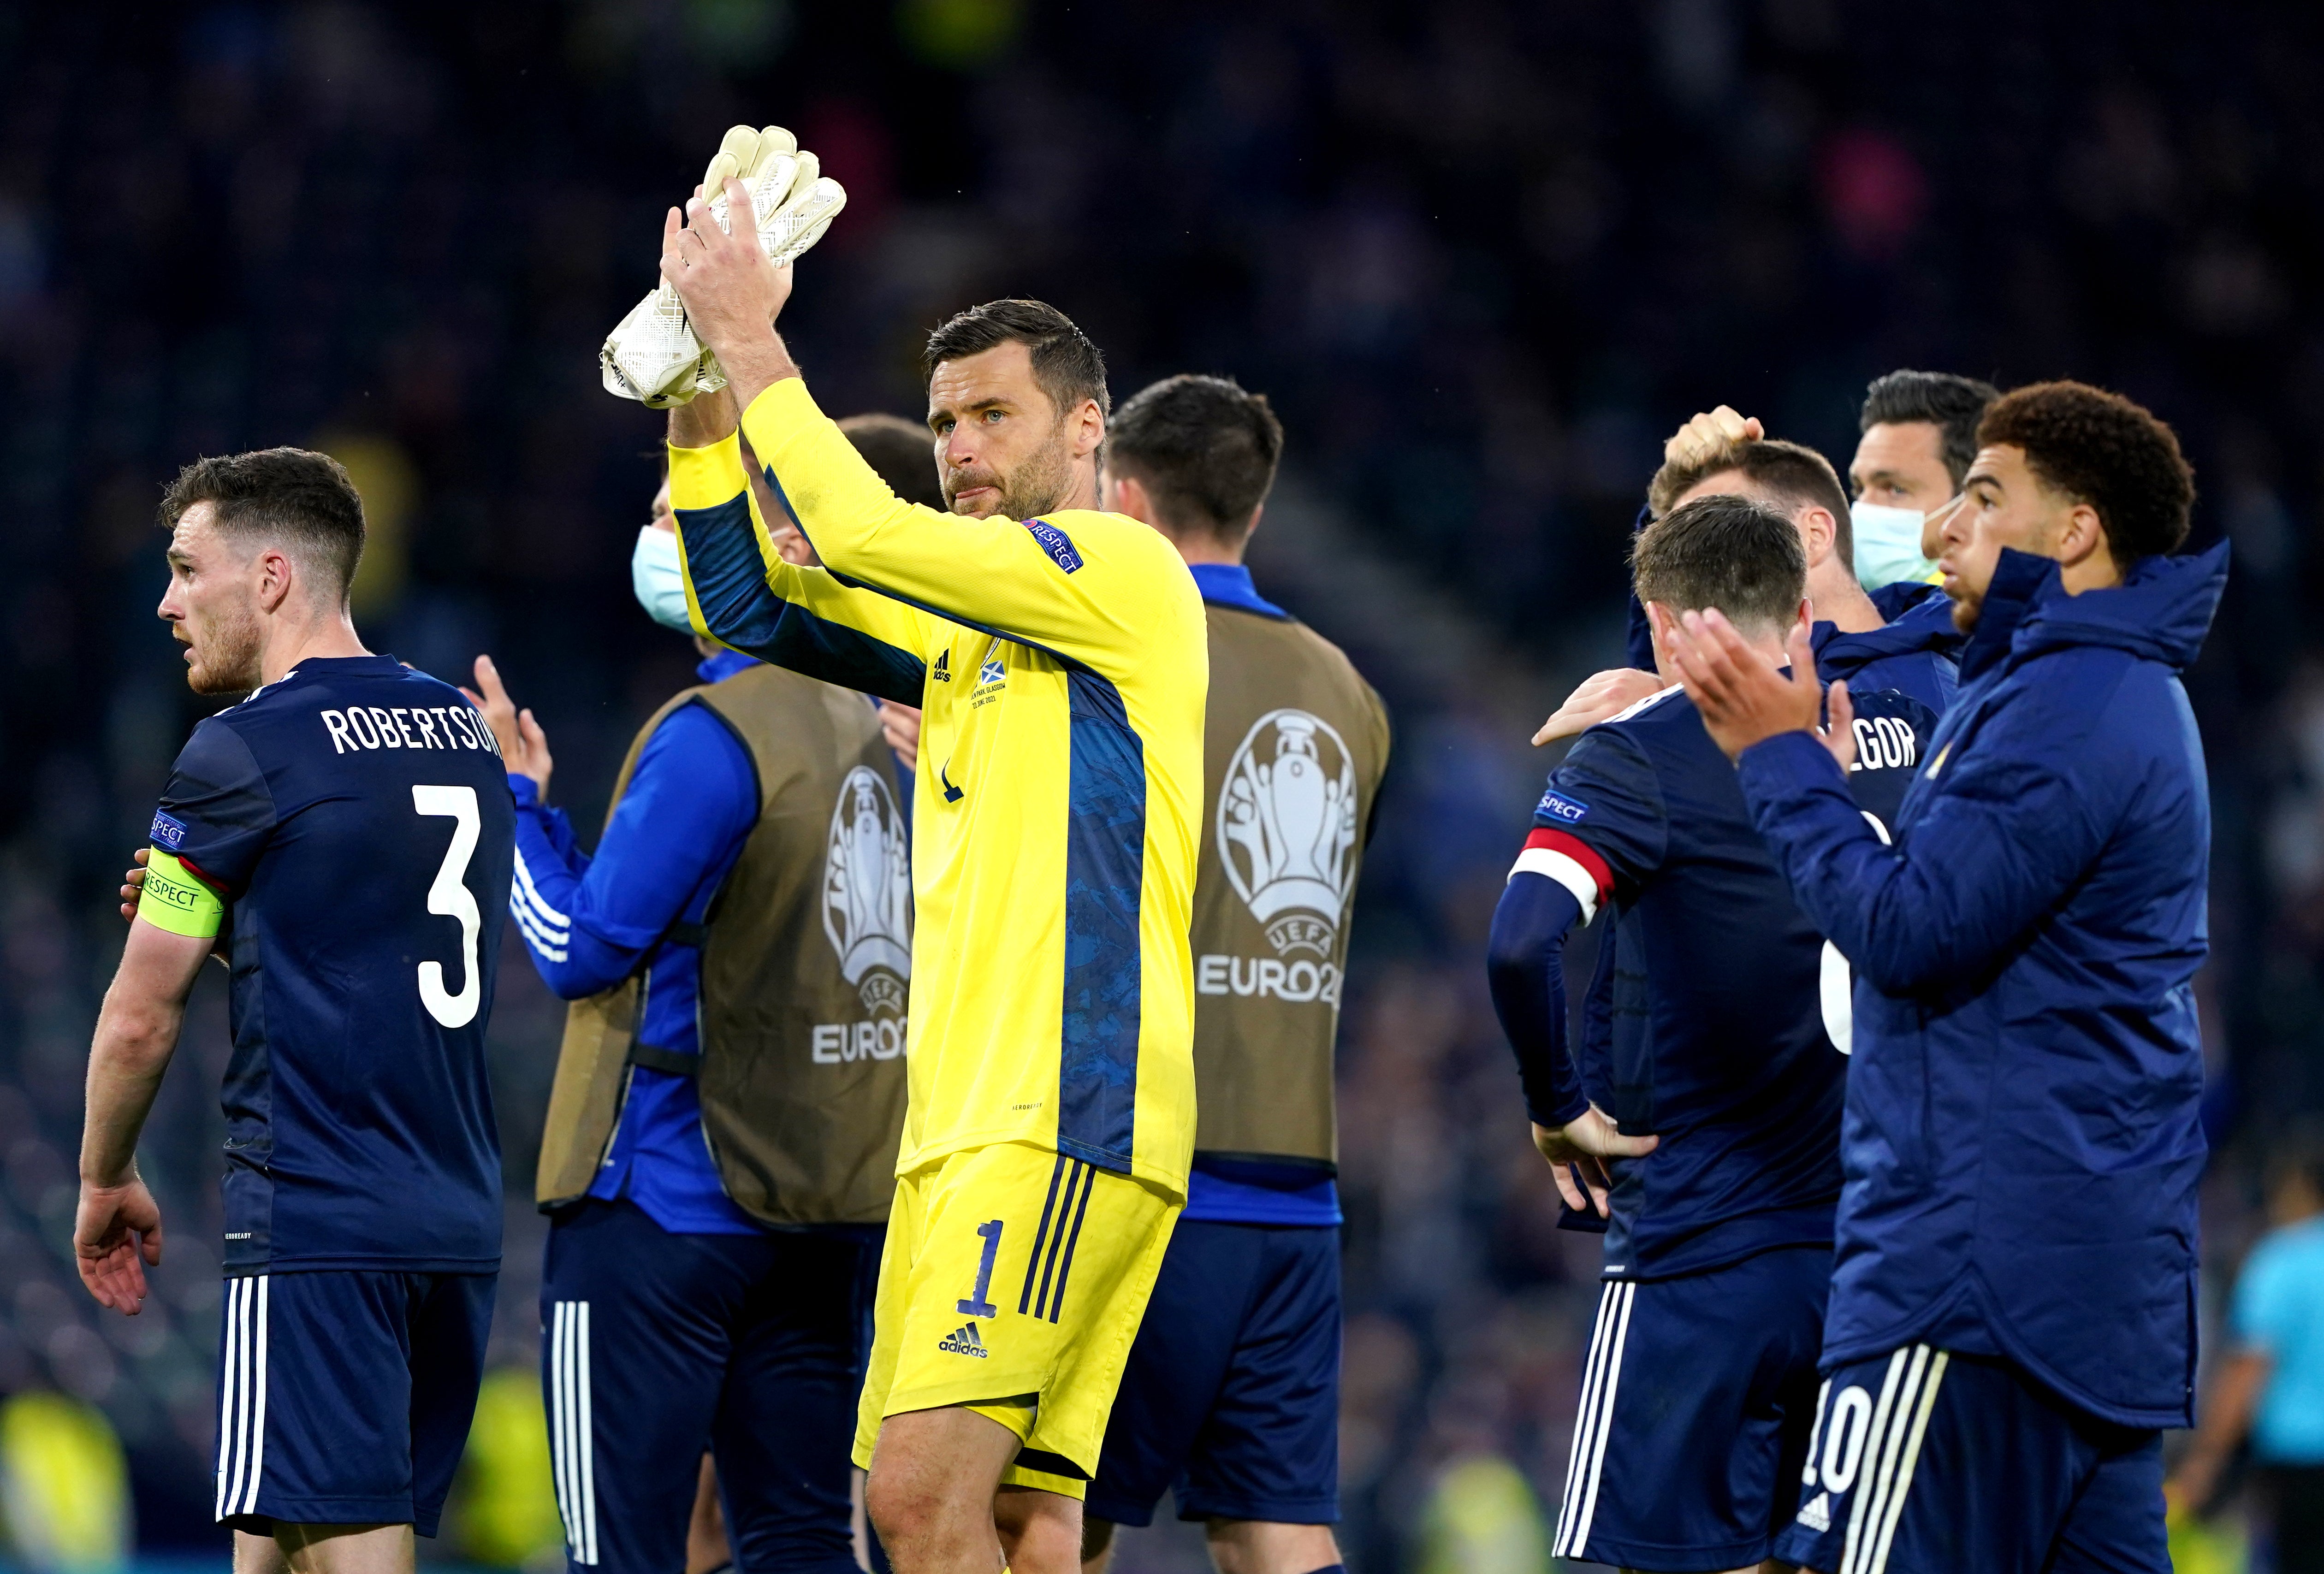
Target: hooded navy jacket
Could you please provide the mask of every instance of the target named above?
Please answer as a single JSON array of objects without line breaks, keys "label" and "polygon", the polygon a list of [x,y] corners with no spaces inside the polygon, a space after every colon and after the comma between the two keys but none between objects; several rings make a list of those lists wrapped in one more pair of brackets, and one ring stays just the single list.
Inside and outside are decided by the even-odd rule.
[{"label": "hooded navy jacket", "polygon": [[2201,1063],[2192,978],[2206,955],[2209,811],[2200,739],[2178,674],[2198,653],[2226,582],[2226,547],[2196,557],[2143,560],[2120,587],[2066,595],[2055,563],[2005,550],[1960,661],[1961,688],[1902,805],[1893,848],[1872,834],[1823,746],[1806,732],[1784,733],[1744,751],[1738,777],[1755,819],[1807,913],[1854,965],[1854,1044],[1842,1129],[1843,1186],[1823,1363],[1829,1368],[1916,1341],[2010,1360],[2080,1411],[2144,1429],[2191,1425]]},{"label": "hooded navy jacket", "polygon": [[1907,581],[1872,592],[1870,599],[1886,622],[1875,630],[1841,633],[1832,622],[1818,621],[1811,631],[1819,678],[1825,683],[1846,679],[1854,693],[1893,687],[1912,695],[1941,715],[1951,707],[1958,684],[1957,658],[1964,639],[1951,623],[1951,603],[1934,586]]}]

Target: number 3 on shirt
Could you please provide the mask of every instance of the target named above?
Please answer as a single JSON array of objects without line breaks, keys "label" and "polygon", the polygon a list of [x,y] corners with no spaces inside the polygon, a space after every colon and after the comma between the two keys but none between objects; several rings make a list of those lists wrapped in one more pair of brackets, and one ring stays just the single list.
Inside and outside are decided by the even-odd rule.
[{"label": "number 3 on shirt", "polygon": [[448,816],[456,821],[452,839],[429,892],[428,911],[458,920],[463,985],[457,995],[447,990],[443,964],[432,960],[420,962],[417,970],[420,996],[429,1015],[445,1027],[457,1028],[468,1025],[477,1014],[481,998],[478,956],[481,914],[473,895],[463,883],[466,867],[479,841],[481,819],[477,797],[473,786],[412,786],[414,810],[422,816]]}]

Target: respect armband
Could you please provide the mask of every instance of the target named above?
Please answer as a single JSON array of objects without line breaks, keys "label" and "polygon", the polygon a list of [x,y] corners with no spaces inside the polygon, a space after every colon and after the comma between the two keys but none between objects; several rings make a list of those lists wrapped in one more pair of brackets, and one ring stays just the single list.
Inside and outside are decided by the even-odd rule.
[{"label": "respect armband", "polygon": [[173,934],[198,938],[215,938],[222,925],[226,906],[220,897],[176,856],[156,846],[152,849],[138,907],[138,916],[152,925]]}]

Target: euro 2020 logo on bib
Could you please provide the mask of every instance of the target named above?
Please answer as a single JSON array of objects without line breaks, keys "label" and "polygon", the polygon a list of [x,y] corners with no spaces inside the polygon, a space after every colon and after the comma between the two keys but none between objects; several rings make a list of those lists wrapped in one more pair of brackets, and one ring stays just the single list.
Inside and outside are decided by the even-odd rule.
[{"label": "euro 2020 logo on bib", "polygon": [[844,778],[831,821],[823,890],[823,922],[847,982],[860,986],[865,1007],[876,1012],[885,1007],[900,1016],[904,1009],[904,984],[910,973],[911,894],[908,846],[900,813],[888,784],[871,768],[857,765]]},{"label": "euro 2020 logo on bib", "polygon": [[1327,723],[1305,711],[1286,708],[1268,713],[1252,726],[1227,767],[1217,811],[1216,833],[1220,858],[1229,879],[1280,955],[1302,949],[1328,959],[1344,916],[1357,842],[1358,793],[1353,759],[1342,736]]}]

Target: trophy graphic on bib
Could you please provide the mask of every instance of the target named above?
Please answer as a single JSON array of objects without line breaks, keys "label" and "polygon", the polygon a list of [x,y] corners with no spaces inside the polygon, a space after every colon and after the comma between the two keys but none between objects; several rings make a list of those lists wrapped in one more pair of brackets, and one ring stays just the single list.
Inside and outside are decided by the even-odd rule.
[{"label": "trophy graphic on bib", "polygon": [[1230,881],[1280,956],[1304,950],[1328,960],[1344,916],[1358,836],[1358,794],[1353,759],[1342,736],[1323,720],[1300,709],[1278,709],[1259,718],[1231,759],[1221,789],[1216,824],[1218,853]]},{"label": "trophy graphic on bib", "polygon": [[899,809],[886,782],[873,769],[857,765],[843,781],[831,821],[823,890],[823,923],[846,980],[860,987],[866,1009],[902,1011],[910,967],[911,888],[907,839]]}]

